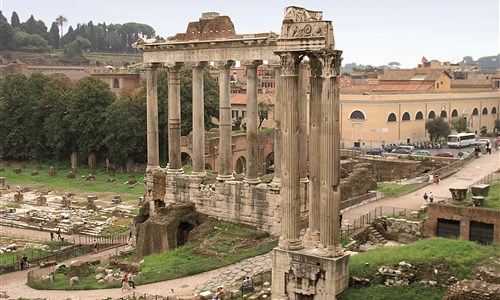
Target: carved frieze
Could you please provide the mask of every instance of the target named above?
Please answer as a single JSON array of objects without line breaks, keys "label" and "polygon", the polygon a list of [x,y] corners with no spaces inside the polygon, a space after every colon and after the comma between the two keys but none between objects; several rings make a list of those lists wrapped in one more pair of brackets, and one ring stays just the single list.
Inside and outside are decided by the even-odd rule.
[{"label": "carved frieze", "polygon": [[284,21],[293,22],[307,22],[317,20],[322,20],[323,14],[321,11],[316,11],[308,10],[304,8],[295,6],[290,6],[286,8],[284,16]]}]

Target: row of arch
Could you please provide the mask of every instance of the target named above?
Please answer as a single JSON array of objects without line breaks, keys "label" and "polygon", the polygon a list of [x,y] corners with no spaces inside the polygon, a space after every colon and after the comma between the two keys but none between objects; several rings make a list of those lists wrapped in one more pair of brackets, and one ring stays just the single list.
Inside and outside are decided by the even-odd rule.
[{"label": "row of arch", "polygon": [[[351,113],[350,118],[352,120],[366,120],[365,114],[359,110],[355,110]],[[390,113],[387,119],[387,122],[397,122],[397,117],[395,113]],[[410,121],[411,117],[409,113],[405,112],[400,119],[403,121]],[[422,112],[418,111],[415,116],[415,120],[423,120],[424,116]],[[428,115],[428,119],[432,119],[436,118],[436,114],[432,109]],[[442,110],[439,116],[442,118],[447,118],[448,114],[446,110]],[[459,117],[458,109],[453,109],[452,114],[451,112],[451,117]],[[472,112],[472,116],[479,115],[479,110],[475,107]],[[482,115],[488,115],[488,108],[484,107],[482,111]],[[491,114],[496,115],[497,113],[497,108],[492,106]]]}]

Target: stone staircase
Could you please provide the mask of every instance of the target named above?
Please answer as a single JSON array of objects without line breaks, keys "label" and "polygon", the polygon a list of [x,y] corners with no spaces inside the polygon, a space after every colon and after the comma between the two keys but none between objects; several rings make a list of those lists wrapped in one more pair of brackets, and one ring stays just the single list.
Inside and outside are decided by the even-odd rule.
[{"label": "stone staircase", "polygon": [[372,237],[376,240],[378,244],[386,244],[387,242],[387,241],[373,225],[371,225],[367,228],[368,234],[369,232],[370,237]]}]

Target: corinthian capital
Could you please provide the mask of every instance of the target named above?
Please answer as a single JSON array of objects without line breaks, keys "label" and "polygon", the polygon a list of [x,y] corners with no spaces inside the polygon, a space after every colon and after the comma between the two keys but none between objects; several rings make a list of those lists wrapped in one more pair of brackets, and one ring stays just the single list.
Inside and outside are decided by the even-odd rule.
[{"label": "corinthian capital", "polygon": [[295,52],[285,52],[281,53],[278,53],[280,60],[282,75],[297,75],[298,73],[298,67],[302,58],[300,53]]}]

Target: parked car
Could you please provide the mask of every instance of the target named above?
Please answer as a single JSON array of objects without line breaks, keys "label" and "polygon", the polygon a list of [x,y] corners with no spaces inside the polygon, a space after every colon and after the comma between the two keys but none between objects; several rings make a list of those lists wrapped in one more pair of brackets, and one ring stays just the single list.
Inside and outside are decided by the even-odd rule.
[{"label": "parked car", "polygon": [[385,151],[384,150],[379,148],[374,148],[376,149],[372,149],[365,152],[365,154],[370,155],[383,155],[381,154]]},{"label": "parked car", "polygon": [[417,151],[413,153],[410,154],[413,156],[431,156],[430,152],[426,150],[421,150]]},{"label": "parked car", "polygon": [[359,151],[362,149],[359,147],[354,146],[349,148],[347,149],[349,150]]},{"label": "parked car", "polygon": [[390,152],[392,153],[401,154],[411,154],[411,150],[404,148],[398,147],[394,149]]},{"label": "parked car", "polygon": [[434,155],[434,156],[439,157],[454,157],[453,153],[449,152],[445,151],[447,152],[441,152]]},{"label": "parked car", "polygon": [[488,139],[480,139],[478,140],[477,140],[476,144],[481,147],[485,147],[487,143],[491,143],[492,142]]}]

